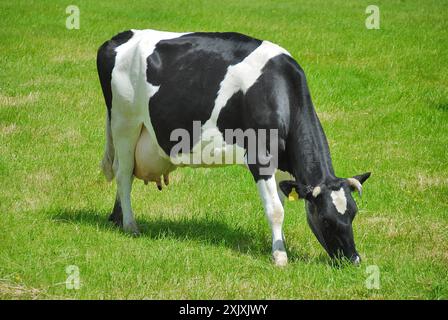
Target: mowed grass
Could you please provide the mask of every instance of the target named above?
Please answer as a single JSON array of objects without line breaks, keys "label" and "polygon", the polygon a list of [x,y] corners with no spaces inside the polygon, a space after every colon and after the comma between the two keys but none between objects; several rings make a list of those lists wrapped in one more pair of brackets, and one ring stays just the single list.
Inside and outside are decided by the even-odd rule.
[{"label": "mowed grass", "polygon": [[[377,1],[381,16],[381,30],[367,30],[365,9],[371,1],[194,1],[77,1],[81,14],[81,30],[66,30],[65,25],[67,1],[1,1],[0,9],[0,298],[151,299],[280,298],[295,299],[444,299],[448,298],[448,83],[447,2],[440,1]],[[145,187],[141,181],[134,183],[133,206],[143,236],[136,238],[125,235],[106,221],[114,202],[115,184],[108,184],[98,168],[103,151],[105,107],[96,71],[96,49],[114,34],[132,28],[149,28],[173,31],[236,31],[275,42],[289,50],[306,72],[316,108],[328,137],[337,174],[342,178],[372,170],[373,176],[365,183],[363,200],[356,197],[360,211],[354,222],[355,239],[363,261],[360,267],[333,267],[306,224],[303,202],[287,202],[284,229],[288,247],[289,265],[281,269],[272,265],[270,253],[270,232],[251,175],[241,167],[213,169],[180,169],[173,173],[170,186],[160,193],[153,184]],[[80,290],[68,290],[65,285],[68,265],[79,267],[81,283]],[[379,289],[369,289],[366,285],[371,264],[379,268]]]}]

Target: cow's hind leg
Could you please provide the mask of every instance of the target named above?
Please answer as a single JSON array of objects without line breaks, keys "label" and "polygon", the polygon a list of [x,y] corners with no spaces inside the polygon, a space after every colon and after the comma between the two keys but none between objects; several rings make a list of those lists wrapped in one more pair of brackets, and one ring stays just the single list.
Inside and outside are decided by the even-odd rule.
[{"label": "cow's hind leg", "polygon": [[117,198],[119,202],[117,206],[121,206],[122,216],[122,222],[123,230],[137,236],[139,232],[132,210],[131,203],[131,193],[133,178],[135,152],[135,148],[141,129],[141,125],[132,125],[128,124],[122,129],[118,127],[114,132],[114,137],[115,155],[117,156],[118,166],[116,174],[117,188]]},{"label": "cow's hind leg", "polygon": [[260,178],[257,182],[257,187],[262,200],[266,216],[271,228],[272,234],[272,253],[274,261],[277,266],[285,266],[287,263],[287,256],[284,241],[282,227],[284,219],[284,209],[281,200],[277,191],[277,185],[274,176]]},{"label": "cow's hind leg", "polygon": [[118,190],[117,192],[113,209],[111,214],[110,215],[108,220],[112,222],[116,225],[120,227],[124,226],[123,225],[123,214],[121,204],[118,193]]}]

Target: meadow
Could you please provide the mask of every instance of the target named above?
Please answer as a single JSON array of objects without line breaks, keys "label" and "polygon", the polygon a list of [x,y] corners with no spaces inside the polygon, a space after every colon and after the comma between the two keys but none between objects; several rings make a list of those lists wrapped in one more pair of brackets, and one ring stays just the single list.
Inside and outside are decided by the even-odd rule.
[{"label": "meadow", "polygon": [[[337,1],[200,0],[132,1],[0,1],[0,299],[424,299],[448,299],[448,1],[375,1],[380,10],[380,30],[367,30],[365,9],[372,2],[363,0]],[[364,184],[364,198],[355,197],[360,210],[354,222],[355,241],[363,260],[361,267],[334,267],[308,227],[303,202],[287,202],[284,228],[289,258],[288,267],[276,268],[271,261],[271,235],[255,185],[248,171],[240,167],[212,169],[179,169],[172,174],[170,186],[161,192],[152,184],[145,186],[141,180],[134,183],[133,206],[142,234],[138,239],[125,234],[106,221],[115,197],[115,183],[107,183],[99,168],[104,146],[105,106],[96,71],[96,49],[116,33],[132,28],[177,31],[235,31],[277,43],[287,49],[305,70],[315,106],[328,138],[337,175],[344,178],[371,170],[373,176]],[[66,29],[66,7],[72,3],[80,8],[80,29]],[[67,266],[77,266],[80,282],[79,290],[66,287]],[[369,287],[373,270],[379,282]]]}]

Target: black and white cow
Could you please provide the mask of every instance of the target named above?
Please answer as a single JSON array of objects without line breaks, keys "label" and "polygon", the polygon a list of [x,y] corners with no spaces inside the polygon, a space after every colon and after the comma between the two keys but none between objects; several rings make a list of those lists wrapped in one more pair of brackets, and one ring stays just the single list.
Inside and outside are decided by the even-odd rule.
[{"label": "black and white cow", "polygon": [[[237,150],[233,163],[245,163],[255,180],[272,232],[272,251],[275,264],[282,266],[288,262],[282,229],[284,214],[283,203],[285,196],[295,192],[300,198],[305,199],[308,223],[321,244],[332,258],[346,257],[358,265],[360,258],[355,247],[352,224],[357,208],[350,192],[362,190],[361,184],[369,177],[370,173],[346,179],[336,177],[333,168],[326,138],[313,106],[303,70],[286,50],[270,42],[258,40],[238,33],[175,33],[150,30],[130,30],[117,35],[99,47],[97,62],[99,76],[107,108],[106,131],[106,145],[102,168],[109,181],[116,177],[117,185],[116,201],[110,219],[128,232],[139,233],[131,207],[131,189],[134,176],[147,182],[154,181],[159,188],[168,183],[168,174],[178,166],[213,166],[213,161],[186,162],[181,160],[199,154],[213,141],[212,157],[224,157],[228,152]],[[251,144],[247,140],[228,139],[224,132],[231,129],[246,132],[253,130],[258,141],[260,129],[275,131],[278,135],[266,138],[264,148],[256,148],[256,157],[249,163],[247,151]],[[172,133],[180,129],[190,134],[188,151],[173,152],[178,142]],[[266,163],[275,164],[273,170],[266,170]],[[243,157],[244,162],[238,162],[238,157]]]}]

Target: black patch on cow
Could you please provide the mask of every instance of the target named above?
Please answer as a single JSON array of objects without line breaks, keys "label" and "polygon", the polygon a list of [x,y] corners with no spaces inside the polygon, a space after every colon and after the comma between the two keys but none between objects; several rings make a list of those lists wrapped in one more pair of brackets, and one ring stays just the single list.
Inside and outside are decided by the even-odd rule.
[{"label": "black patch on cow", "polygon": [[200,121],[202,126],[210,118],[221,83],[225,76],[229,66],[239,63],[260,45],[262,41],[237,33],[192,33],[173,39],[160,41],[153,52],[147,59],[148,66],[147,73],[147,80],[150,84],[161,87],[150,100],[149,107],[150,118],[159,144],[168,155],[172,148],[179,141],[170,141],[170,136],[174,129],[186,129],[190,135],[190,150],[195,143],[193,135],[193,121]]},{"label": "black patch on cow", "polygon": [[111,76],[115,63],[116,53],[115,49],[119,46],[127,42],[133,35],[132,31],[128,30],[123,32],[116,35],[111,39],[102,44],[98,50],[97,55],[97,69],[103,93],[105,101],[107,108],[109,120],[111,119],[112,98],[111,83]]}]

